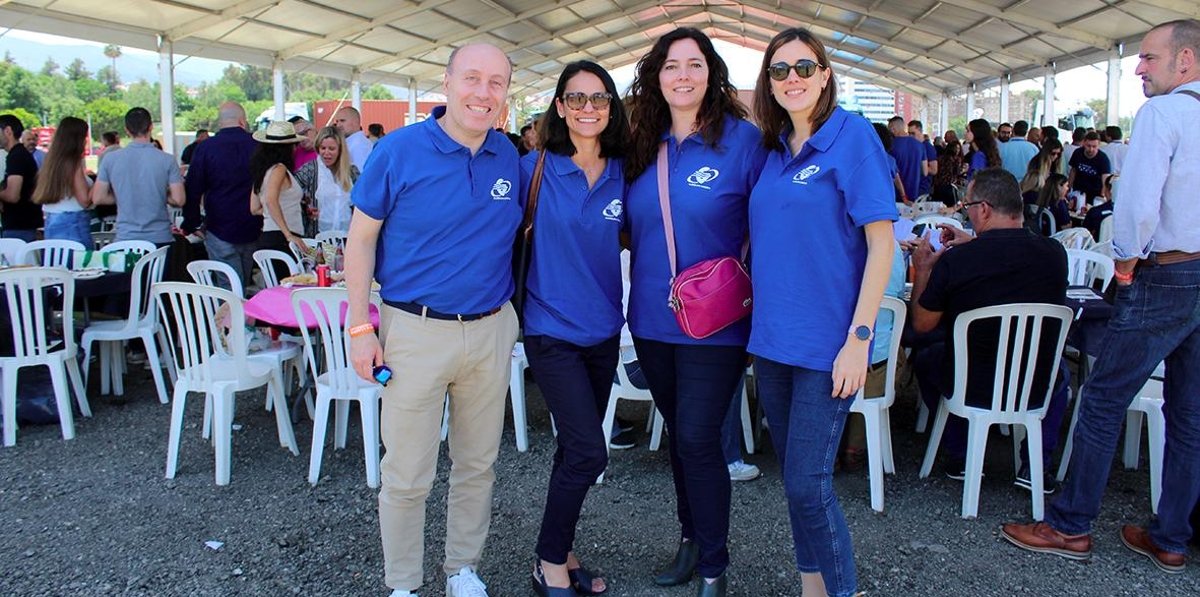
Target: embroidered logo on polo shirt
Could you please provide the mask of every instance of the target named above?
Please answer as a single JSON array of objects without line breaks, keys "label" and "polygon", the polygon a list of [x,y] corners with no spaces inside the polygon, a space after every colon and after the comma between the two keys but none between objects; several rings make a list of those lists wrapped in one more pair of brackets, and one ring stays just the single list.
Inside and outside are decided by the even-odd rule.
[{"label": "embroidered logo on polo shirt", "polygon": [[806,180],[816,174],[820,171],[820,167],[816,165],[810,165],[799,172],[793,177],[792,182],[799,184],[807,184]]},{"label": "embroidered logo on polo shirt", "polygon": [[688,176],[687,181],[691,186],[711,190],[707,184],[718,177],[720,173],[717,169],[705,166]]},{"label": "embroidered logo on polo shirt", "polygon": [[511,200],[510,193],[512,186],[511,182],[499,177],[494,184],[490,193],[494,201],[495,200],[504,201]]},{"label": "embroidered logo on polo shirt", "polygon": [[614,199],[604,208],[603,213],[605,219],[612,221],[619,221],[623,211],[623,204],[621,199]]}]

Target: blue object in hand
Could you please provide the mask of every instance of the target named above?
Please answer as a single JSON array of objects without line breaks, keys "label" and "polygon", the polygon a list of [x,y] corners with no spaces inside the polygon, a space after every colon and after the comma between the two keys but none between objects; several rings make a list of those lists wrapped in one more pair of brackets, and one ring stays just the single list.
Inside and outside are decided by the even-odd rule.
[{"label": "blue object in hand", "polygon": [[393,374],[390,368],[384,364],[373,368],[373,377],[377,382],[386,387]]}]

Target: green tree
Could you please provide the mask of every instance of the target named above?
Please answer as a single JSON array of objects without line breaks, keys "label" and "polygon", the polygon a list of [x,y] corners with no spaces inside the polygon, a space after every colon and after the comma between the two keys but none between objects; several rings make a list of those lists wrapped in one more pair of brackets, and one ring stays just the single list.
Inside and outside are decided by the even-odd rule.
[{"label": "green tree", "polygon": [[1086,101],[1086,105],[1094,111],[1095,117],[1096,127],[1099,128],[1107,125],[1107,99],[1094,99]]},{"label": "green tree", "polygon": [[41,70],[40,74],[47,76],[57,76],[60,66],[52,57],[48,57]]},{"label": "green tree", "polygon": [[104,47],[103,52],[105,56],[111,59],[111,79],[108,81],[110,88],[115,90],[119,80],[116,61],[122,54],[122,49],[120,46],[113,44],[109,44]]},{"label": "green tree", "polygon": [[90,118],[92,129],[96,134],[111,130],[124,131],[124,116],[131,107],[124,102],[105,97],[101,97],[86,104],[83,109],[85,113],[79,117]]},{"label": "green tree", "polygon": [[40,102],[33,85],[35,78],[29,71],[14,64],[3,62],[0,66],[0,105],[9,108],[23,108],[36,113],[41,111]]},{"label": "green tree", "polygon": [[161,120],[161,104],[159,94],[160,85],[156,83],[152,84],[141,80],[130,85],[121,95],[121,99],[132,107],[142,107],[147,109],[151,114],[152,119],[157,122]]},{"label": "green tree", "polygon": [[36,115],[23,108],[12,108],[0,112],[0,115],[11,114],[15,116],[21,121],[23,126],[27,129],[41,126],[41,122]]},{"label": "green tree", "polygon": [[375,84],[370,86],[362,92],[362,98],[369,100],[394,100],[395,98],[391,91],[384,86],[379,84]]},{"label": "green tree", "polygon": [[90,78],[86,78],[73,81],[76,91],[76,96],[85,103],[93,101],[100,98],[109,96],[111,92],[108,86],[98,80]]},{"label": "green tree", "polygon": [[246,65],[229,65],[223,72],[222,78],[218,81],[218,85],[225,84],[235,86],[241,90],[246,100],[253,101],[271,100],[273,96],[273,77],[271,69]]},{"label": "green tree", "polygon": [[91,78],[92,74],[86,67],[86,66],[82,59],[76,57],[67,67],[65,73],[66,77],[72,81],[76,81]]},{"label": "green tree", "polygon": [[950,130],[954,130],[959,133],[961,141],[962,139],[962,133],[966,130],[967,122],[967,118],[962,116],[959,116],[950,118],[948,124]]},{"label": "green tree", "polygon": [[39,76],[35,78],[33,88],[39,99],[42,114],[46,115],[48,125],[57,123],[66,116],[76,116],[82,113],[84,102],[77,96],[75,84],[61,75],[49,76]]},{"label": "green tree", "polygon": [[109,94],[117,94],[122,81],[114,70],[109,66],[105,66],[100,68],[96,75],[96,79],[104,85],[107,89]]}]

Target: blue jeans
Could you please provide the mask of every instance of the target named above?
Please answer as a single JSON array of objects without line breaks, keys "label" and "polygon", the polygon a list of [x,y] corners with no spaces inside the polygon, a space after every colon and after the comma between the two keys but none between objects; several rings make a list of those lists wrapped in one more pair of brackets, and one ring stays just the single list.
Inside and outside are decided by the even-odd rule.
[{"label": "blue jeans", "polygon": [[1163,266],[1139,265],[1133,285],[1116,289],[1116,313],[1109,323],[1105,339],[1100,344],[1095,367],[1082,392],[1080,413],[1075,432],[1070,475],[1062,495],[1050,505],[1046,520],[1052,527],[1066,534],[1088,533],[1097,514],[1111,468],[1126,410],[1159,362],[1165,360],[1164,411],[1167,424],[1162,493],[1157,517],[1147,528],[1157,546],[1174,553],[1185,554],[1191,531],[1188,517],[1200,494],[1200,260]]},{"label": "blue jeans", "polygon": [[92,249],[94,245],[90,228],[91,212],[86,210],[55,213],[49,213],[45,216],[44,239],[58,239],[73,240],[82,244],[88,249]]},{"label": "blue jeans", "polygon": [[[219,238],[211,232],[205,235],[204,243],[209,259],[223,262],[231,266],[237,274],[244,290],[255,265],[252,254],[260,247],[257,242],[238,244],[230,243]],[[229,289],[228,285],[220,284],[224,288]]]},{"label": "blue jeans", "polygon": [[781,467],[795,547],[797,567],[801,573],[820,573],[830,597],[846,597],[858,592],[853,549],[849,530],[832,485],[833,468],[846,418],[853,399],[833,398],[831,371],[819,371],[783,364],[756,355],[755,366],[759,399],[763,405],[769,422],[771,439]]},{"label": "blue jeans", "polygon": [[664,343],[635,337],[634,344],[656,406],[665,419],[682,538],[694,540],[700,552],[695,571],[706,578],[716,578],[724,572],[729,562],[727,543],[729,523],[731,483],[721,446],[721,428],[737,383],[744,371],[746,359],[745,347]]},{"label": "blue jeans", "polygon": [[603,435],[602,424],[619,355],[619,335],[593,346],[581,346],[545,335],[529,335],[524,338],[525,351],[535,378],[557,427],[557,447],[553,460],[544,512],[536,547],[538,557],[553,564],[566,564],[568,553],[572,550],[581,508],[589,489],[607,466],[607,443]]}]

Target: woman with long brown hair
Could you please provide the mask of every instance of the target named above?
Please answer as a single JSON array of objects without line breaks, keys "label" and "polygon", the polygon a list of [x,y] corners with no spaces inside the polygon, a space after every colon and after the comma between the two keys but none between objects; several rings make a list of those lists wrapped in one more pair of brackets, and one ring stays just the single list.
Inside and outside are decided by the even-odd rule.
[{"label": "woman with long brown hair", "polygon": [[40,204],[45,215],[44,238],[74,240],[89,248],[93,245],[90,227],[91,217],[90,207],[89,182],[84,170],[84,153],[88,137],[88,127],[86,121],[73,117],[66,117],[59,124],[55,131],[49,151],[37,178],[37,185],[32,198],[35,203]]},{"label": "woman with long brown hair", "polygon": [[1002,161],[998,151],[998,146],[990,125],[987,120],[981,118],[969,121],[965,138],[972,151],[968,156],[968,169],[965,180],[970,181],[976,171],[986,168],[997,167],[1002,167]]},{"label": "woman with long brown hair", "polygon": [[[680,271],[705,260],[742,254],[747,237],[748,195],[761,170],[766,151],[758,144],[759,131],[747,120],[726,66],[708,38],[697,29],[679,28],[661,37],[639,62],[629,95],[633,143],[627,156],[625,174],[629,184],[626,203],[632,262],[628,321],[637,355],[657,407],[665,417],[681,533],[675,560],[654,581],[662,587],[688,583],[695,572],[703,577],[698,594],[704,597],[724,596],[726,589],[727,545],[731,484],[721,445],[721,428],[746,364],[745,346],[749,335],[749,319],[742,319],[700,340],[683,333],[668,302],[673,277]],[[660,200],[660,176],[664,178],[678,268],[674,269],[668,256],[668,233]],[[654,166],[662,153],[666,168]]]}]

